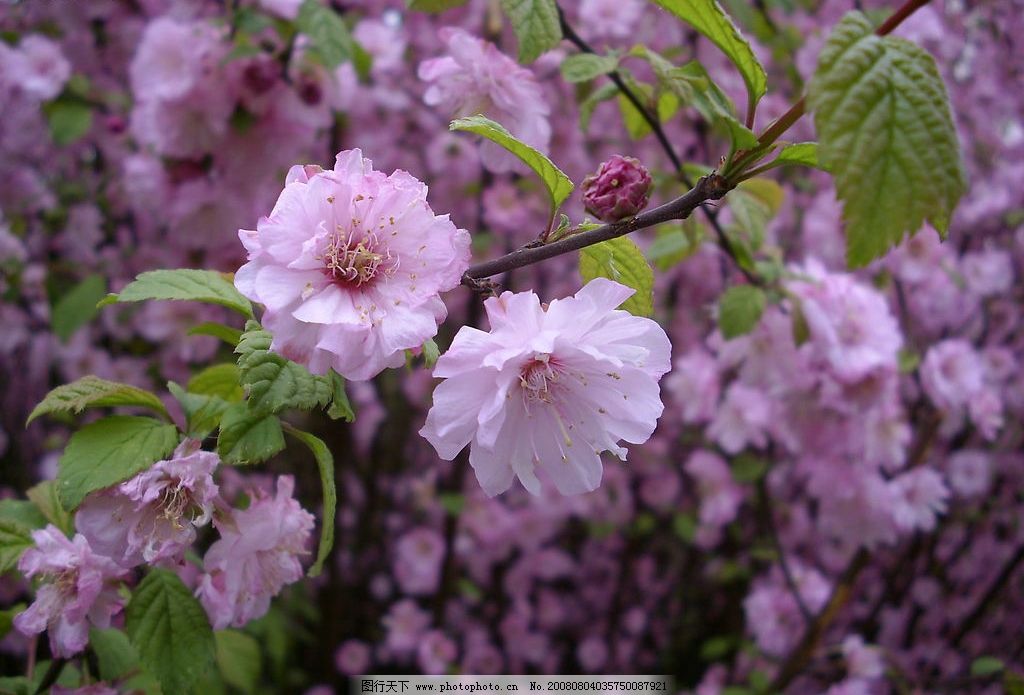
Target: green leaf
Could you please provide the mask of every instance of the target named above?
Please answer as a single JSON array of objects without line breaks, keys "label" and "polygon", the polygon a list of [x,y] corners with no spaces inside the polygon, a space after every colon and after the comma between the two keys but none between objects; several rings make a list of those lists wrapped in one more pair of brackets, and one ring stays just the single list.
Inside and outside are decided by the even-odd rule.
[{"label": "green leaf", "polygon": [[407,9],[431,13],[439,13],[451,9],[465,5],[468,0],[406,0]]},{"label": "green leaf", "polygon": [[729,17],[715,0],[653,0],[659,5],[693,27],[710,40],[736,65],[747,87],[749,105],[754,106],[764,94],[767,86],[767,77],[765,72],[749,44]]},{"label": "green leaf", "polygon": [[762,458],[748,454],[740,454],[732,459],[730,466],[733,477],[738,483],[745,484],[757,483],[768,471],[769,467],[769,462]]},{"label": "green leaf", "polygon": [[113,303],[137,302],[147,300],[190,300],[221,305],[233,310],[247,317],[253,317],[252,303],[237,290],[230,279],[216,271],[188,269],[146,271],[131,282],[118,294],[112,294],[100,302],[101,306]]},{"label": "green leaf", "polygon": [[605,277],[635,289],[636,293],[624,302],[622,308],[637,316],[650,316],[653,312],[653,272],[637,245],[625,236],[622,236],[581,249],[579,267],[584,283],[598,277]]},{"label": "green leaf", "polygon": [[242,331],[216,322],[205,322],[194,327],[188,331],[188,335],[206,335],[218,338],[229,345],[233,347],[237,345],[242,335]]},{"label": "green leaf", "polygon": [[780,151],[776,159],[771,162],[772,166],[789,165],[804,165],[814,167],[819,167],[818,152],[818,144],[815,142],[803,142],[799,143],[792,143],[784,146]]},{"label": "green leaf", "polygon": [[254,464],[265,460],[283,450],[285,445],[280,420],[275,414],[252,413],[245,403],[236,403],[226,410],[221,420],[217,446],[218,453],[226,463],[234,465]]},{"label": "green leaf", "polygon": [[719,312],[719,327],[723,336],[728,340],[749,333],[757,324],[763,312],[765,305],[765,294],[760,288],[750,285],[739,285],[728,288],[720,297],[718,306]]},{"label": "green leaf", "polygon": [[13,618],[27,608],[26,604],[20,603],[0,611],[0,640],[9,634],[13,627]]},{"label": "green leaf", "polygon": [[1004,662],[996,657],[988,656],[983,656],[974,660],[970,667],[970,672],[973,677],[985,677],[995,675],[1003,671],[1005,667]]},{"label": "green leaf", "polygon": [[33,546],[34,542],[31,536],[32,529],[8,518],[0,518],[0,575],[5,573],[15,568],[23,552]]},{"label": "green leaf", "polygon": [[689,257],[699,249],[705,235],[705,227],[691,216],[682,221],[681,227],[674,225],[664,225],[659,229],[656,237],[647,250],[647,258],[659,271],[665,271]]},{"label": "green leaf", "polygon": [[425,365],[428,369],[432,369],[435,365],[440,355],[439,349],[437,344],[433,339],[429,339],[423,343],[422,350]]},{"label": "green leaf", "polygon": [[673,518],[673,530],[677,536],[687,543],[692,543],[695,539],[698,528],[698,522],[692,514],[677,513]]},{"label": "green leaf", "polygon": [[521,63],[530,63],[547,51],[557,47],[562,38],[562,33],[558,15],[558,10],[555,0],[501,0],[501,6],[510,19],[519,44],[518,58]]},{"label": "green leaf", "polygon": [[450,515],[456,517],[460,515],[465,507],[466,501],[464,494],[449,492],[447,493],[442,493],[438,495],[438,501],[441,507]]},{"label": "green leaf", "polygon": [[124,677],[140,666],[140,658],[125,632],[114,628],[105,629],[91,628],[89,642],[90,647],[96,655],[99,667],[99,674],[102,679],[108,681],[113,681]]},{"label": "green leaf", "polygon": [[743,232],[751,249],[755,251],[762,246],[766,227],[781,207],[785,194],[783,188],[773,180],[765,178],[754,178],[742,182],[725,196],[724,201],[732,212],[733,224]]},{"label": "green leaf", "polygon": [[218,427],[224,412],[232,405],[220,397],[186,392],[177,384],[173,382],[167,382],[168,389],[179,402],[186,417],[188,436],[194,439],[202,440]]},{"label": "green leaf", "polygon": [[64,295],[54,304],[51,315],[51,325],[54,332],[61,341],[66,343],[71,336],[81,327],[90,321],[97,313],[96,305],[106,294],[106,281],[103,275],[89,275]]},{"label": "green leaf", "polygon": [[59,497],[56,482],[52,480],[47,480],[39,483],[26,491],[26,496],[41,513],[47,522],[51,523],[62,531],[66,535],[71,536],[75,527],[71,516],[62,506]]},{"label": "green leaf", "polygon": [[834,175],[846,225],[847,261],[851,267],[864,266],[929,221],[944,237],[956,203],[966,190],[966,179],[946,91],[931,56],[915,45],[900,38],[875,36],[871,22],[860,12],[851,12],[836,27],[819,55],[818,66],[809,86],[808,103],[812,109],[819,138],[819,162]]},{"label": "green leaf", "polygon": [[164,405],[156,395],[130,385],[106,380],[90,375],[53,389],[33,410],[26,421],[26,425],[41,415],[62,412],[78,414],[88,407],[107,407],[136,406],[151,409],[164,416],[169,417]]},{"label": "green leaf", "polygon": [[0,500],[0,519],[5,519],[30,529],[41,529],[47,524],[47,519],[35,503],[26,500],[12,499]]},{"label": "green leaf", "polygon": [[236,402],[242,400],[244,393],[240,383],[241,379],[240,371],[236,364],[226,363],[211,366],[198,373],[189,380],[187,390],[192,393],[219,397],[229,402]]},{"label": "green leaf", "polygon": [[580,53],[569,56],[561,62],[560,68],[563,79],[570,83],[576,83],[585,82],[613,71],[617,68],[619,60],[615,55],[601,55],[589,53]]},{"label": "green leaf", "polygon": [[136,589],[126,608],[126,631],[142,662],[160,683],[165,693],[186,693],[213,662],[215,651],[215,641],[205,611],[186,586],[174,573],[153,568]]},{"label": "green leaf", "polygon": [[214,633],[216,648],[216,661],[225,683],[245,693],[255,693],[260,683],[261,667],[259,643],[252,636],[237,630],[222,630]]},{"label": "green leaf", "polygon": [[248,386],[248,400],[250,409],[255,413],[275,413],[287,408],[309,409],[326,406],[330,401],[332,393],[331,384],[327,379],[315,377],[304,367],[269,350],[272,338],[269,332],[259,329],[247,330],[240,340],[235,352],[240,354],[238,364],[242,386]]},{"label": "green leaf", "polygon": [[344,379],[332,369],[329,373],[328,378],[330,379],[332,392],[331,400],[331,404],[327,412],[329,417],[333,420],[342,419],[350,423],[355,420],[355,414],[347,396]]},{"label": "green leaf", "polygon": [[93,119],[93,109],[88,103],[77,98],[65,96],[46,103],[42,106],[42,110],[47,119],[50,133],[55,144],[62,146],[68,145],[84,137],[92,127]]},{"label": "green leaf", "polygon": [[579,105],[580,112],[579,119],[580,127],[581,131],[586,132],[589,128],[589,124],[594,110],[598,104],[615,98],[618,94],[618,89],[615,84],[609,83],[602,86],[590,93]]},{"label": "green leaf", "polygon": [[574,189],[572,181],[543,154],[515,138],[500,124],[481,115],[471,117],[456,119],[450,125],[450,130],[464,130],[480,135],[496,143],[512,153],[538,174],[545,185],[550,196],[552,208],[551,216]]},{"label": "green leaf", "polygon": [[309,576],[314,577],[321,573],[323,565],[333,546],[335,529],[336,524],[335,519],[337,496],[334,473],[334,462],[332,454],[324,442],[314,435],[285,424],[288,433],[306,445],[313,454],[319,469],[323,494],[323,511],[320,542],[316,559],[309,571]]},{"label": "green leaf", "polygon": [[738,645],[738,637],[731,635],[724,635],[722,636],[712,637],[703,643],[700,648],[700,658],[705,661],[710,662],[719,661],[735,650]]},{"label": "green leaf", "polygon": [[369,54],[355,41],[342,18],[332,9],[318,0],[305,0],[300,7],[295,23],[298,30],[309,37],[311,45],[311,55],[318,59],[326,68],[333,69],[346,62],[351,61],[359,74],[364,77],[368,75],[371,61]]},{"label": "green leaf", "polygon": [[151,418],[130,416],[112,416],[86,425],[72,435],[60,460],[57,481],[61,504],[68,512],[73,512],[88,493],[120,483],[168,456],[178,444],[178,431],[174,425],[165,424]]}]

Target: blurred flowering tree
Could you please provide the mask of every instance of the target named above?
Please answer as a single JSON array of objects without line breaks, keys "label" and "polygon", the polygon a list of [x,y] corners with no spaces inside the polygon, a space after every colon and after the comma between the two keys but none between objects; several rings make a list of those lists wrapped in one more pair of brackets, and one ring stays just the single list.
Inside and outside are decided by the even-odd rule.
[{"label": "blurred flowering tree", "polygon": [[0,595],[0,692],[329,692],[355,673],[670,673],[688,693],[1024,692],[1024,546],[1021,443],[1024,99],[1018,3],[695,0],[241,0],[21,1],[0,9],[0,398]]}]

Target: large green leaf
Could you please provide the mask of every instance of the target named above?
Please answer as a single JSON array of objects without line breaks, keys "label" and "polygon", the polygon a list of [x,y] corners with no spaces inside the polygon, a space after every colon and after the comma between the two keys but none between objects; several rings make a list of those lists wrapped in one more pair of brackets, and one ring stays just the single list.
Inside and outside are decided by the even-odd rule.
[{"label": "large green leaf", "polygon": [[98,661],[99,675],[103,680],[112,681],[120,679],[140,667],[140,658],[125,632],[115,628],[104,629],[90,628],[89,646],[96,655]]},{"label": "large green leaf", "polygon": [[241,383],[249,389],[248,405],[252,411],[258,413],[275,413],[287,408],[311,409],[320,406],[325,406],[331,401],[332,386],[328,379],[315,377],[304,367],[270,351],[271,334],[250,322],[236,349],[236,353],[240,354],[238,365],[241,376]]},{"label": "large green leaf", "polygon": [[112,303],[135,302],[149,300],[191,300],[222,305],[248,317],[253,317],[251,302],[240,293],[229,279],[219,272],[206,270],[188,269],[145,271],[126,286],[120,293],[108,295],[100,304],[104,305]]},{"label": "large green leaf", "polygon": [[930,55],[910,42],[898,38],[875,36],[872,23],[860,12],[848,13],[834,30],[819,56],[817,69],[809,87],[808,103],[813,112],[819,139],[818,155],[823,166],[834,175],[846,225],[848,263],[853,267],[865,265],[920,228],[927,219],[944,236],[955,206],[966,189],[966,179],[945,88]]},{"label": "large green leaf", "polygon": [[16,567],[19,559],[26,550],[34,545],[30,528],[8,518],[0,518],[0,576]]},{"label": "large green leaf", "polygon": [[258,463],[267,459],[284,449],[285,444],[279,418],[273,414],[252,412],[245,403],[236,403],[226,410],[221,420],[217,446],[217,451],[225,462],[234,465]]},{"label": "large green leaf", "polygon": [[309,576],[316,576],[320,574],[324,563],[334,543],[336,505],[337,497],[334,472],[334,462],[332,454],[324,442],[313,434],[303,431],[286,424],[288,433],[306,445],[313,454],[318,466],[323,493],[323,511],[320,542],[316,559],[309,571]]},{"label": "large green leaf", "polygon": [[26,424],[30,423],[39,416],[57,412],[68,412],[77,414],[89,407],[103,407],[136,406],[151,409],[167,417],[167,412],[163,404],[157,396],[147,391],[125,384],[106,380],[90,375],[53,389],[33,410],[27,420]]},{"label": "large green leaf", "polygon": [[731,287],[723,293],[719,300],[719,327],[723,336],[728,340],[749,333],[757,324],[764,310],[766,298],[764,292],[760,288],[749,285],[737,285]]},{"label": "large green leaf", "polygon": [[195,439],[202,440],[219,426],[223,414],[232,404],[217,396],[187,392],[174,382],[168,382],[168,389],[180,403],[186,418],[188,436]]},{"label": "large green leaf", "polygon": [[90,321],[97,312],[96,304],[104,297],[107,287],[105,278],[101,275],[95,274],[87,277],[66,293],[54,304],[51,315],[51,325],[54,332],[62,342],[66,342],[78,329]]},{"label": "large green leaf", "polygon": [[498,144],[512,153],[538,174],[546,187],[552,203],[552,214],[571,193],[574,188],[572,181],[542,153],[517,139],[500,124],[481,115],[457,119],[450,124],[450,130],[464,130],[480,135]]},{"label": "large green leaf", "polygon": [[637,316],[650,316],[653,312],[653,271],[637,245],[625,236],[622,236],[583,248],[580,252],[579,269],[585,283],[599,276],[610,279],[637,290],[636,293],[623,303],[622,308]]},{"label": "large green leaf", "polygon": [[126,609],[126,631],[143,664],[156,677],[165,693],[186,693],[212,664],[215,654],[215,643],[212,630],[204,610],[188,588],[173,572],[153,568],[135,590]]},{"label": "large green leaf", "polygon": [[169,455],[178,443],[178,431],[173,425],[165,424],[151,418],[130,416],[113,416],[89,424],[72,435],[60,460],[57,481],[60,500],[64,508],[70,512],[74,511],[88,493],[114,485],[129,478]]},{"label": "large green leaf", "polygon": [[52,480],[45,480],[30,488],[26,492],[26,496],[44,517],[46,522],[51,523],[67,535],[72,536],[74,529],[74,525],[71,516],[63,507],[60,501],[56,482]]},{"label": "large green leaf", "polygon": [[241,379],[240,371],[236,364],[224,363],[208,367],[191,378],[188,383],[187,390],[192,393],[218,397],[229,402],[236,402],[242,400],[244,393],[240,383]]},{"label": "large green leaf", "polygon": [[501,6],[509,17],[518,40],[519,45],[518,58],[521,63],[530,63],[547,51],[556,47],[561,40],[562,34],[558,16],[558,10],[555,0],[501,0]]},{"label": "large green leaf", "polygon": [[748,104],[755,105],[766,91],[767,75],[750,46],[739,30],[722,8],[715,0],[654,0],[654,2],[675,15],[712,41],[738,68],[746,85],[748,94]]},{"label": "large green leaf", "polygon": [[223,630],[215,632],[216,654],[216,663],[225,682],[243,693],[256,693],[260,683],[261,664],[260,657],[260,646],[254,637],[237,630]]}]

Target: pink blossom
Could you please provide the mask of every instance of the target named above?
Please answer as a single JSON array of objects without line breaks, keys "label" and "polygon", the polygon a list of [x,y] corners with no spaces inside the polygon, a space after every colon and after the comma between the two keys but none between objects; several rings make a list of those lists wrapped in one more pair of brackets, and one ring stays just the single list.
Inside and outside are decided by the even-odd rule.
[{"label": "pink blossom", "polygon": [[866,645],[860,635],[851,635],[842,641],[842,651],[847,663],[847,671],[851,677],[869,679],[878,678],[884,675],[885,666],[881,651],[876,647]]},{"label": "pink blossom", "polygon": [[954,492],[965,497],[975,497],[980,496],[987,492],[991,484],[992,472],[990,454],[980,450],[961,450],[950,455],[946,467],[946,476]]},{"label": "pink blossom", "polygon": [[337,669],[341,674],[351,676],[365,674],[371,663],[371,653],[369,645],[362,641],[353,639],[349,639],[342,643],[335,653],[335,664]]},{"label": "pink blossom", "polygon": [[644,7],[643,3],[636,0],[581,0],[579,7],[579,15],[582,29],[587,35],[602,38],[616,38],[623,39],[632,36],[636,24],[642,14]]},{"label": "pink blossom", "polygon": [[421,637],[430,625],[431,621],[429,614],[421,609],[413,599],[405,599],[392,605],[382,621],[387,632],[385,642],[390,649],[400,654],[411,652],[416,648]]},{"label": "pink blossom", "polygon": [[71,75],[71,65],[63,54],[60,45],[41,35],[33,34],[24,37],[19,43],[17,50],[11,57],[10,69],[13,77],[21,88],[34,97],[42,101],[50,100],[60,94]]},{"label": "pink blossom", "polygon": [[176,560],[196,540],[196,530],[210,521],[218,495],[218,488],[212,476],[220,461],[217,454],[200,450],[198,441],[186,440],[175,451],[171,459],[158,462],[148,469],[121,484],[89,495],[76,513],[76,527],[85,536],[96,551],[108,556],[124,567],[132,567],[143,562],[155,563]]},{"label": "pink blossom", "polygon": [[591,636],[584,640],[577,646],[576,653],[577,660],[584,671],[592,673],[601,670],[605,665],[609,657],[609,652],[607,644],[604,639],[596,636]]},{"label": "pink blossom", "polygon": [[719,400],[720,388],[717,362],[704,349],[696,349],[679,358],[675,362],[672,372],[665,380],[665,387],[682,409],[683,422],[691,423],[708,421],[713,417]]},{"label": "pink blossom", "polygon": [[164,15],[147,24],[130,67],[131,86],[137,100],[176,100],[188,94],[202,79],[204,70],[210,68],[217,51],[218,38],[212,26],[203,22],[181,22]]},{"label": "pink blossom", "polygon": [[538,470],[565,495],[597,489],[603,472],[599,452],[611,451],[624,461],[627,451],[616,442],[644,443],[651,435],[663,409],[657,382],[669,368],[670,344],[659,324],[616,309],[634,290],[601,278],[591,281],[573,297],[552,301],[546,310],[533,292],[507,293],[484,301],[492,332],[461,327],[449,351],[440,357],[433,375],[446,379],[434,392],[434,402],[421,433],[447,461],[471,442],[470,462],[484,491],[491,497],[509,488],[516,476],[532,494],[540,494],[541,485]]},{"label": "pink blossom", "polygon": [[729,388],[723,402],[707,430],[707,434],[728,452],[734,454],[739,452],[749,445],[764,447],[767,443],[767,431],[772,419],[772,403],[763,392],[735,381]]},{"label": "pink blossom", "polygon": [[979,296],[986,297],[1000,294],[1009,290],[1012,285],[1014,278],[1013,268],[1011,256],[1004,251],[995,249],[989,249],[965,255],[962,260],[961,265],[963,275],[969,290]]},{"label": "pink blossom", "polygon": [[933,345],[928,351],[921,365],[921,380],[925,391],[934,404],[942,410],[955,411],[964,407],[983,389],[985,378],[984,363],[971,344],[961,339],[949,339]]},{"label": "pink blossom", "polygon": [[445,552],[444,538],[434,530],[426,527],[420,527],[404,535],[397,543],[394,567],[395,577],[404,592],[415,595],[431,594],[436,591],[440,578],[441,567]]},{"label": "pink blossom", "polygon": [[433,675],[444,674],[451,663],[455,661],[458,652],[457,645],[442,632],[437,630],[431,630],[421,637],[417,650],[417,663],[424,674]]},{"label": "pink blossom", "polygon": [[222,537],[208,549],[203,562],[204,572],[196,592],[215,628],[240,627],[266,613],[271,599],[286,585],[302,579],[303,573],[300,558],[308,553],[307,546],[314,524],[314,518],[293,499],[294,479],[290,476],[279,476],[275,498],[259,490],[248,509],[234,511],[230,519],[217,524]]},{"label": "pink blossom", "polygon": [[50,525],[31,534],[36,546],[25,551],[18,563],[18,569],[28,578],[38,577],[43,582],[36,591],[36,599],[29,608],[14,618],[14,626],[26,636],[49,630],[51,650],[55,656],[67,658],[84,650],[87,644],[90,625],[102,628],[109,627],[112,616],[121,610],[124,601],[117,588],[127,573],[110,559],[96,553],[83,535],[78,534],[70,541],[56,526]]},{"label": "pink blossom", "polygon": [[928,468],[916,468],[894,479],[890,484],[894,492],[893,516],[896,523],[900,528],[906,531],[917,529],[928,532],[935,528],[936,517],[946,511],[949,492],[940,474]]},{"label": "pink blossom", "polygon": [[331,172],[312,165],[293,167],[271,215],[260,220],[255,231],[242,230],[238,233],[249,254],[249,261],[236,272],[235,284],[244,295],[266,306],[262,324],[274,334],[272,349],[322,375],[331,367],[350,380],[367,380],[388,367],[401,366],[406,349],[416,348],[435,334],[447,311],[438,294],[456,287],[469,263],[469,235],[444,216],[435,216],[426,200],[427,187],[401,169],[387,176],[374,170],[359,150],[341,151]]},{"label": "pink blossom", "polygon": [[653,182],[648,170],[638,159],[615,154],[601,164],[596,174],[588,175],[581,184],[582,200],[587,211],[602,221],[613,222],[637,214],[647,205]]},{"label": "pink blossom", "polygon": [[[775,572],[770,576],[756,581],[753,590],[743,602],[748,627],[754,635],[759,647],[768,654],[780,656],[786,654],[800,637],[804,628],[804,618],[796,601],[780,572]],[[790,570],[794,583],[805,608],[815,614],[825,605],[830,593],[830,585],[820,573],[797,562],[790,562]]]},{"label": "pink blossom", "polygon": [[710,451],[698,450],[692,454],[684,467],[687,473],[696,479],[701,502],[699,516],[701,524],[713,527],[719,527],[729,523],[734,519],[745,496],[743,488],[736,483],[728,466],[722,458]]},{"label": "pink blossom", "polygon": [[[450,55],[424,61],[419,65],[418,76],[429,85],[423,97],[428,106],[439,106],[452,116],[485,115],[499,122],[521,141],[544,152],[548,150],[552,130],[548,120],[549,109],[533,73],[499,51],[497,47],[457,28],[444,28],[439,34]],[[496,174],[517,167],[518,160],[496,144],[488,141],[481,145],[481,156],[485,166]]]}]

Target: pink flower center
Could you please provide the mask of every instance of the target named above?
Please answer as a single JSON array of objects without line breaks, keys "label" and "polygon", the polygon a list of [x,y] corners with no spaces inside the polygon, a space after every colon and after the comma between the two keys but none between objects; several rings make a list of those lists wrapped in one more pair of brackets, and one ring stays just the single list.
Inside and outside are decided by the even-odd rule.
[{"label": "pink flower center", "polygon": [[552,403],[551,387],[558,381],[559,375],[555,368],[558,364],[552,362],[550,354],[538,353],[521,368],[520,375],[520,383],[523,390],[524,399],[527,403],[539,401],[546,403]]},{"label": "pink flower center", "polygon": [[337,284],[361,286],[373,280],[380,275],[390,276],[397,269],[398,261],[392,255],[389,249],[371,232],[357,241],[353,230],[346,236],[339,231],[332,236],[323,256],[325,271]]}]

